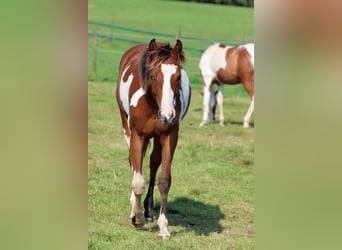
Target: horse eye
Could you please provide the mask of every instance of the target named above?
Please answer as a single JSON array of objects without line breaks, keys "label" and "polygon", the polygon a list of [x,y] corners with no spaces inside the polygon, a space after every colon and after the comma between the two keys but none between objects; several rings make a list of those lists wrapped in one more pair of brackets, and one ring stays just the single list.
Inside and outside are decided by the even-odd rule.
[{"label": "horse eye", "polygon": [[156,79],[154,75],[152,74],[151,73],[150,78],[151,80],[155,80]]}]

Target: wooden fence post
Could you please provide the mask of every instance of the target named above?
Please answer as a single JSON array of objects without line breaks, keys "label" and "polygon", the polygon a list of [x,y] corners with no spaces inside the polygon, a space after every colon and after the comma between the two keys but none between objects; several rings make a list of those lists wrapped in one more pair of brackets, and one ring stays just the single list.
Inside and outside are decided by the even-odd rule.
[{"label": "wooden fence post", "polygon": [[181,29],[180,27],[176,33],[176,40],[179,39],[180,39],[181,33]]},{"label": "wooden fence post", "polygon": [[93,66],[92,70],[93,76],[93,80],[96,81],[96,76],[97,60],[97,42],[98,44],[97,35],[98,29],[97,26],[94,30],[94,37],[93,54]]}]

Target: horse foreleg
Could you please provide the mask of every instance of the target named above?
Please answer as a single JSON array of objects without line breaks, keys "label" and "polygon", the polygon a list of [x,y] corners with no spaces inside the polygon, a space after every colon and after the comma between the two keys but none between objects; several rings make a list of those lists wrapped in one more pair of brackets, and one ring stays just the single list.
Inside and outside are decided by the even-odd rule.
[{"label": "horse foreleg", "polygon": [[160,232],[157,236],[166,237],[170,237],[171,235],[168,230],[167,225],[168,227],[168,221],[166,216],[167,212],[167,198],[168,194],[171,184],[171,175],[167,176],[167,174],[161,174],[158,179],[158,186],[161,198],[161,205],[159,217],[157,222],[160,230]]},{"label": "horse foreleg", "polygon": [[244,118],[244,123],[243,127],[246,128],[250,127],[249,126],[249,122],[252,114],[253,114],[254,110],[254,96],[253,96],[248,110]]},{"label": "horse foreleg", "polygon": [[219,108],[220,116],[219,114],[220,124],[221,126],[225,126],[224,118],[223,107],[223,100],[224,86],[225,85],[221,84],[218,86],[217,101]]},{"label": "horse foreleg", "polygon": [[167,199],[171,184],[171,164],[173,156],[174,150],[175,150],[178,138],[178,127],[175,132],[168,136],[162,136],[161,141],[162,147],[162,167],[161,172],[158,178],[158,186],[161,198],[161,202],[160,213],[158,220],[158,224],[160,231],[159,236],[166,238],[171,236],[168,230],[168,221],[166,216],[167,212]]},{"label": "horse foreleg", "polygon": [[143,139],[138,136],[134,130],[135,133],[132,135],[130,146],[130,161],[132,166],[133,172],[132,187],[132,191],[130,201],[131,205],[130,224],[136,227],[141,227],[145,224],[145,220],[143,214],[143,210],[141,202],[141,198],[144,192],[144,179],[142,173],[142,165],[143,151],[146,144]]},{"label": "horse foreleg", "polygon": [[212,91],[213,93],[213,87],[211,83],[211,78],[203,78],[204,83],[203,92],[203,116],[202,121],[200,124],[200,126],[202,126],[208,123],[209,110],[209,106],[211,94]]},{"label": "horse foreleg", "polygon": [[153,216],[152,212],[153,206],[153,197],[155,181],[156,173],[161,162],[161,146],[159,141],[159,137],[154,139],[154,144],[152,153],[150,159],[150,178],[148,192],[144,201],[144,206],[145,210],[144,213],[146,220],[151,221],[153,220]]}]

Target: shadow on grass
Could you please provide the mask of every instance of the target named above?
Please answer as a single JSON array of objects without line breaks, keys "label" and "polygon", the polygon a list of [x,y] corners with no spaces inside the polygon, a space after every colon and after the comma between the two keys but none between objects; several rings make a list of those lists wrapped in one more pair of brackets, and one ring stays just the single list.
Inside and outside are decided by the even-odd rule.
[{"label": "shadow on grass", "polygon": [[[241,121],[229,121],[225,123],[227,124],[225,125],[233,124],[231,125],[236,125],[243,126],[243,122]],[[251,128],[254,128],[254,122],[250,122],[249,124]]]},{"label": "shadow on grass", "polygon": [[[225,126],[225,127],[229,127],[229,125],[236,125],[241,127],[243,126],[243,122],[241,121],[235,121],[229,120],[224,122]],[[215,121],[210,121],[209,123],[205,124],[205,126],[212,125],[216,126],[220,125],[218,120],[213,120]],[[254,122],[250,122],[249,124],[251,128],[254,128]]]},{"label": "shadow on grass", "polygon": [[[220,233],[223,229],[220,224],[220,220],[224,218],[224,214],[220,210],[219,206],[217,205],[206,204],[186,197],[179,197],[172,201],[168,201],[167,207],[168,212],[167,216],[168,220],[170,226],[179,226],[185,229],[171,233],[174,235],[184,232],[189,232],[193,231],[197,235],[208,235],[214,232]],[[157,203],[154,209],[154,214],[158,216],[161,204]],[[156,226],[151,230],[159,230],[158,226]]]}]

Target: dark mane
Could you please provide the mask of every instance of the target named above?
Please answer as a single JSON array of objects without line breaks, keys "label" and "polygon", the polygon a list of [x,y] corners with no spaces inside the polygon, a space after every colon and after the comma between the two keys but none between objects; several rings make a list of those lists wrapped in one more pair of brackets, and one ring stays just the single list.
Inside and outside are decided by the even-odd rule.
[{"label": "dark mane", "polygon": [[[164,43],[162,44],[158,44],[158,47],[152,50],[150,50],[147,48],[142,58],[141,65],[141,75],[143,79],[148,71],[152,70],[154,68],[159,66],[171,56],[171,53],[173,49],[170,45],[169,43]],[[178,55],[178,59],[180,62],[184,62],[185,60],[184,52],[183,51]]]}]

